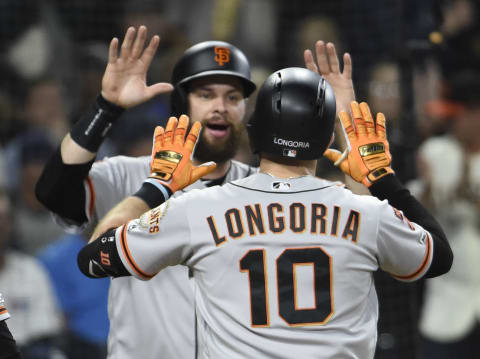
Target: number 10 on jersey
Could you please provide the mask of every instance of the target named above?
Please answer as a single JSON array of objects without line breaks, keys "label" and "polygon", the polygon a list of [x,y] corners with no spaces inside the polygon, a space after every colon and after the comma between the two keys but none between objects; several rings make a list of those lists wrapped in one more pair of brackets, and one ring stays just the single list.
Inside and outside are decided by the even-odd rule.
[{"label": "number 10 on jersey", "polygon": [[[333,313],[333,295],[331,271],[331,257],[320,247],[309,247],[307,248],[293,248],[284,250],[276,260],[276,270],[277,292],[280,317],[290,326],[322,325],[328,322]],[[266,265],[266,249],[251,249],[240,259],[240,271],[248,274],[249,287],[250,291],[251,323],[252,327],[268,327],[270,323],[269,299],[267,284],[270,274]],[[297,297],[302,294],[297,292],[296,265],[311,265],[313,270],[312,289],[315,305],[311,308],[297,308]]]}]

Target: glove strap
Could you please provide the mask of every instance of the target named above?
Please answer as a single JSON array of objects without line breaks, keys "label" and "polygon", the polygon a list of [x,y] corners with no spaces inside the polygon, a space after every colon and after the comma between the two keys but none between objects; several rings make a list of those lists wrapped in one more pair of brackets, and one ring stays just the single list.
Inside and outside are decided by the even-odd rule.
[{"label": "glove strap", "polygon": [[378,168],[371,172],[367,175],[368,180],[372,183],[385,176],[389,174],[393,174],[395,172],[389,167],[380,167],[382,168]]},{"label": "glove strap", "polygon": [[149,183],[153,185],[159,190],[161,191],[164,197],[165,201],[169,199],[170,195],[166,187],[161,184],[156,180],[152,178],[148,178],[143,182]]},{"label": "glove strap", "polygon": [[140,189],[133,195],[140,198],[147,203],[150,209],[155,208],[163,203],[168,200],[172,194],[169,188],[164,186],[160,183],[154,179],[148,178],[143,183]]}]

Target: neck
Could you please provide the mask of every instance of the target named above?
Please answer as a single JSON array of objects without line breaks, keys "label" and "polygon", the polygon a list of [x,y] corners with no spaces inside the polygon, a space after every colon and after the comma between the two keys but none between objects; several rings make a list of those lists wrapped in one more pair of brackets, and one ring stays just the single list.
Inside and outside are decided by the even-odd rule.
[{"label": "neck", "polygon": [[264,172],[278,178],[284,178],[299,177],[307,175],[315,176],[317,160],[306,160],[276,159],[271,159],[267,157],[263,156],[260,162],[260,172]]},{"label": "neck", "polygon": [[[216,163],[216,167],[215,170],[208,174],[201,178],[206,179],[217,179],[222,177],[226,175],[226,174],[230,168],[231,164],[231,160],[227,160],[229,161],[218,163]],[[195,166],[198,166],[202,164],[196,159],[194,159],[193,162]]]}]

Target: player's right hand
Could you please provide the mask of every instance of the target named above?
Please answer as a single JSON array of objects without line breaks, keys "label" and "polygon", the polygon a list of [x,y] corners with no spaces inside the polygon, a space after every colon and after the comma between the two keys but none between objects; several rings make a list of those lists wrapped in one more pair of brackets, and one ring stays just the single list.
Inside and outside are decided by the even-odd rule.
[{"label": "player's right hand", "polygon": [[101,92],[103,97],[110,102],[126,109],[145,102],[158,94],[167,93],[173,90],[173,86],[168,83],[157,83],[150,86],[146,85],[146,77],[148,69],[158,47],[160,39],[158,35],[153,36],[146,48],[144,48],[147,35],[147,28],[144,26],[139,26],[138,33],[134,27],[129,27],[126,33],[120,49],[120,54],[118,54],[119,39],[113,38],[110,44],[109,51],[109,60],[102,81],[102,88]]},{"label": "player's right hand", "polygon": [[165,130],[160,126],[155,127],[154,140],[150,165],[151,174],[149,178],[154,179],[171,190],[172,193],[184,188],[214,170],[217,165],[213,162],[209,162],[195,167],[192,162],[192,153],[199,136],[201,130],[201,126],[200,122],[195,122],[186,138],[185,137],[189,123],[189,118],[185,115],[181,115],[178,121],[176,117],[170,117]]},{"label": "player's right hand", "polygon": [[391,162],[391,155],[389,151],[389,144],[386,138],[385,123],[385,116],[378,112],[375,123],[367,103],[363,102],[359,105],[355,100],[350,105],[353,116],[353,120],[345,111],[341,111],[339,115],[343,127],[347,135],[348,149],[343,155],[338,151],[329,149],[323,154],[344,172],[356,181],[364,184],[365,186],[370,187],[374,182],[388,174],[394,173],[390,166]]}]

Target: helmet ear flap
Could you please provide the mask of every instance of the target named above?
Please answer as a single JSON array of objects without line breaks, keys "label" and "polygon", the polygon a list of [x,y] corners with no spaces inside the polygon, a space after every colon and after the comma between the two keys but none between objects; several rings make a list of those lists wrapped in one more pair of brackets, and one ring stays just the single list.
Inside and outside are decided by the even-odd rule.
[{"label": "helmet ear flap", "polygon": [[261,144],[261,135],[262,131],[259,128],[260,125],[255,116],[251,115],[250,119],[246,125],[246,128],[252,153],[257,154],[260,152]]},{"label": "helmet ear flap", "polygon": [[173,91],[170,95],[171,115],[177,117],[183,114],[191,115],[189,113],[188,95],[180,86],[176,86]]}]

